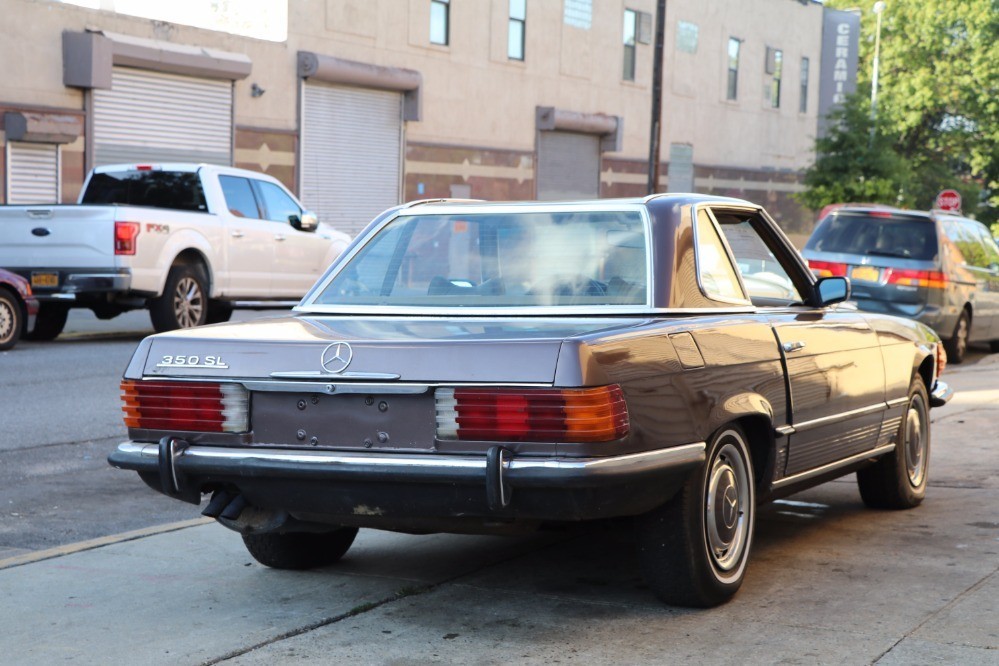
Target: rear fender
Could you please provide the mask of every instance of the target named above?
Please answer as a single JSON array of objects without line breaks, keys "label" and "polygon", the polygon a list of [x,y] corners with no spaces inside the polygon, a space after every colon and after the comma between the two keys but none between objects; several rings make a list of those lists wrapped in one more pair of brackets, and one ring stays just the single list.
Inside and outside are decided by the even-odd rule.
[{"label": "rear fender", "polygon": [[157,259],[156,267],[158,275],[158,283],[157,294],[162,294],[170,269],[182,255],[187,259],[193,259],[203,265],[208,279],[210,297],[214,298],[220,295],[221,289],[220,280],[216,279],[213,258],[216,258],[216,251],[205,237],[196,231],[189,229],[184,229],[172,235],[167,241]]}]

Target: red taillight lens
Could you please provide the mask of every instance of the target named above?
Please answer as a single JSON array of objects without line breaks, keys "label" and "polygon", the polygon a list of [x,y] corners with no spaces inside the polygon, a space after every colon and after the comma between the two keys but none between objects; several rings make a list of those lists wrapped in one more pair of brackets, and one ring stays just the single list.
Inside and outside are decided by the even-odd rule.
[{"label": "red taillight lens", "polygon": [[198,382],[147,381],[122,380],[121,389],[125,425],[130,428],[157,430],[205,432],[246,432],[248,428],[248,391],[240,385]]},{"label": "red taillight lens", "polygon": [[621,388],[615,385],[581,389],[508,389],[474,388],[439,389],[436,393],[438,438],[485,441],[542,442],[604,442],[619,439],[627,434],[630,426],[627,408]]},{"label": "red taillight lens", "polygon": [[136,240],[140,230],[140,224],[137,222],[115,221],[115,255],[134,255],[136,251]]},{"label": "red taillight lens", "polygon": [[808,266],[817,277],[831,277],[836,276],[845,277],[847,273],[847,265],[843,263],[830,262],[811,259],[807,261]]},{"label": "red taillight lens", "polygon": [[946,274],[938,271],[931,271],[891,268],[885,268],[886,279],[889,284],[894,284],[907,286],[937,288],[945,288],[948,281]]}]

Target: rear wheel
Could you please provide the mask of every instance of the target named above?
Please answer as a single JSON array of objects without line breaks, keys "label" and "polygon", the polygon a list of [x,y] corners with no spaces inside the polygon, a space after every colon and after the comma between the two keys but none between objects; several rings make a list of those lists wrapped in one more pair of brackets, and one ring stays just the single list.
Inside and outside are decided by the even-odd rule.
[{"label": "rear wheel", "polygon": [[351,546],[358,532],[357,528],[343,527],[332,531],[319,533],[302,532],[247,534],[242,536],[246,548],[256,561],[271,568],[297,570],[309,569],[329,565],[341,559]]},{"label": "rear wheel", "polygon": [[899,428],[895,450],[879,459],[876,463],[857,472],[857,480],[861,496],[867,507],[883,509],[908,509],[919,505],[924,500],[927,482],[930,448],[930,432],[927,391],[922,381],[918,376],[910,386],[908,403]]},{"label": "rear wheel", "polygon": [[668,503],[637,519],[639,558],[646,581],[657,597],[669,604],[698,607],[711,607],[727,601],[741,587],[749,556],[754,528],[756,502],[751,457],[744,432],[737,425],[729,425],[718,431],[708,445],[706,462]]},{"label": "rear wheel", "polygon": [[944,341],[944,346],[947,353],[947,361],[954,364],[959,364],[963,362],[966,353],[970,331],[971,319],[967,310],[963,310],[955,327],[953,334],[949,339]]},{"label": "rear wheel", "polygon": [[69,308],[64,303],[47,302],[40,304],[34,327],[25,337],[30,340],[41,341],[51,341],[60,335],[64,328],[67,320]]},{"label": "rear wheel", "polygon": [[22,333],[24,319],[20,305],[16,298],[7,289],[0,289],[0,350],[6,350],[15,346]]},{"label": "rear wheel", "polygon": [[168,275],[163,295],[151,301],[149,308],[151,321],[155,330],[159,332],[195,327],[206,323],[208,308],[208,301],[206,285],[207,281],[202,267],[194,265],[181,264],[173,266]]}]

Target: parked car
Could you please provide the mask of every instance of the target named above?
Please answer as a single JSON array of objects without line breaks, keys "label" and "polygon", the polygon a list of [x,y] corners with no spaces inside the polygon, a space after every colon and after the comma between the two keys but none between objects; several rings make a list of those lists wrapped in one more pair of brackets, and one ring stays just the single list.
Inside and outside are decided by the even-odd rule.
[{"label": "parked car", "polygon": [[814,272],[820,276],[849,276],[853,286],[853,299],[861,310],[892,314],[916,319],[934,328],[944,340],[949,360],[955,364],[963,361],[969,342],[988,342],[993,351],[999,351],[999,248],[985,225],[974,220],[939,211],[924,212],[876,207],[850,207],[834,211],[820,222],[805,245],[803,254]]},{"label": "parked car", "polygon": [[640,561],[651,589],[666,602],[706,607],[726,601],[742,584],[751,550],[757,504],[856,471],[861,497],[872,507],[911,508],[925,497],[930,450],[930,407],[944,404],[952,392],[938,377],[946,361],[935,332],[918,322],[836,306],[850,295],[846,277],[816,278],[763,208],[741,200],[691,195],[658,195],[642,199],[512,204],[430,202],[397,207],[375,219],[290,315],[156,335],[139,344],[121,383],[128,437],[108,458],[113,466],[136,471],[151,488],[197,505],[205,492],[213,495],[203,512],[240,533],[251,555],[266,566],[293,570],[332,564],[346,553],[360,527],[413,532],[519,532],[550,523],[635,517]]},{"label": "parked car", "polygon": [[37,299],[33,295],[29,282],[20,276],[4,269],[0,269],[0,352],[14,347],[25,331],[33,325],[39,306]]},{"label": "parked car", "polygon": [[351,237],[319,222],[277,179],[253,171],[208,165],[183,164],[137,165],[103,165],[90,173],[76,205],[0,205],[0,262],[29,280],[42,306],[30,337],[40,340],[54,339],[63,330],[69,308],[90,308],[98,318],[108,319],[128,310],[147,307],[155,331],[163,331],[229,320],[234,300],[297,302],[348,243]]}]

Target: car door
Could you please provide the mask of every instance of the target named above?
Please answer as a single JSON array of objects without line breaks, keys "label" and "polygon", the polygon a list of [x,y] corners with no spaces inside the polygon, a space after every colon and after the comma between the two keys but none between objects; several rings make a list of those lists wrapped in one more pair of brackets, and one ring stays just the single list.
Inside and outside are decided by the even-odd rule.
[{"label": "car door", "polygon": [[275,248],[273,223],[262,219],[261,208],[249,180],[243,177],[220,175],[219,180],[227,208],[222,216],[226,221],[225,264],[228,268],[228,278],[225,285],[225,295],[235,297],[269,297],[272,292],[271,270],[275,260]]},{"label": "car door", "polygon": [[325,261],[330,241],[315,232],[298,229],[292,223],[292,218],[302,219],[303,211],[296,201],[278,185],[263,180],[253,180],[253,186],[263,204],[265,217],[270,223],[275,243],[275,257],[272,276],[272,286],[275,296],[299,298],[305,294],[326,268]]},{"label": "car door", "polygon": [[767,316],[779,344],[786,370],[790,406],[788,423],[780,431],[790,434],[784,476],[790,476],[818,468],[874,448],[877,444],[885,409],[885,384],[883,360],[877,334],[858,311],[842,308],[825,308],[809,305],[811,285],[804,268],[778,234],[772,223],[761,215],[714,208],[712,213],[728,243],[747,293],[759,312]]}]

